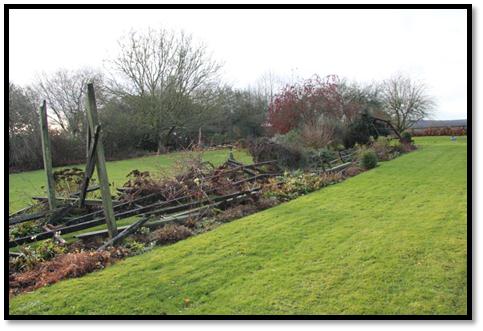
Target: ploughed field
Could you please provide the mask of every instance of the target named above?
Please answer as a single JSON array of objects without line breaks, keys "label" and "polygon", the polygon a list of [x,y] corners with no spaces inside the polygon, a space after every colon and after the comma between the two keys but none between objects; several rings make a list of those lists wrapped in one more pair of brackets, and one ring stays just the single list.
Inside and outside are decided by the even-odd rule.
[{"label": "ploughed field", "polygon": [[[102,271],[92,273],[80,278],[67,280],[10,299],[10,314],[349,314],[467,314],[467,150],[466,139],[461,137],[454,143],[447,137],[423,137],[415,140],[420,149],[390,161],[380,163],[378,167],[342,182],[272,208],[226,224],[213,230],[168,246],[158,247],[147,253],[118,262]],[[131,165],[127,172],[134,168],[142,169],[140,165]]]}]

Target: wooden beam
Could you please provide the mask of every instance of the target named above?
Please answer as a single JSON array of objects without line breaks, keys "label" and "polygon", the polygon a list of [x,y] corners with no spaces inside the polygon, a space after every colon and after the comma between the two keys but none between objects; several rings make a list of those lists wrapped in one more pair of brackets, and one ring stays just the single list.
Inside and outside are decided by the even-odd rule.
[{"label": "wooden beam", "polygon": [[346,162],[348,163],[344,163],[336,166],[330,169],[327,169],[326,173],[327,172],[335,172],[343,170],[348,167],[353,163],[351,162]]},{"label": "wooden beam", "polygon": [[[191,209],[195,207],[205,207],[214,203],[231,201],[235,199],[244,197],[250,194],[254,194],[261,190],[261,188],[255,188],[255,189],[237,192],[235,193],[188,203],[185,204],[152,210],[155,204],[141,208],[125,211],[115,215],[117,219],[120,219],[145,213],[141,215],[146,217],[163,214],[164,215]],[[81,223],[62,227],[58,227],[54,230],[44,232],[29,236],[19,238],[9,241],[9,248],[14,247],[26,243],[33,242],[49,238],[53,236],[55,231],[60,233],[58,234],[66,234],[86,229],[106,223],[104,217],[102,218],[95,219]]]},{"label": "wooden beam", "polygon": [[[19,215],[21,214],[25,214],[26,212],[34,207],[33,205],[28,205],[30,206],[25,207],[10,214],[9,215],[9,219]],[[47,199],[48,201],[48,198]]]},{"label": "wooden beam", "polygon": [[109,240],[99,247],[97,251],[101,251],[125,238],[127,236],[133,233],[138,229],[145,223],[149,221],[149,217],[144,217],[142,218],[136,222],[130,225],[117,235],[113,238],[109,239]]},{"label": "wooden beam", "polygon": [[[102,141],[102,137],[100,137],[97,145],[96,152],[97,162],[96,160],[98,179],[99,179],[104,211],[110,238],[114,238],[117,234],[117,227],[115,219],[108,177],[106,166],[105,156]],[[94,87],[93,83],[89,83],[87,86],[87,116],[91,132],[95,132],[96,127],[99,123],[96,103]]]},{"label": "wooden beam", "polygon": [[44,211],[33,213],[28,214],[24,214],[10,218],[9,219],[9,225],[12,225],[34,220],[44,217],[51,212],[50,210],[48,211]]},{"label": "wooden beam", "polygon": [[[90,206],[102,206],[103,202],[101,199],[85,199],[85,205]],[[57,202],[70,203],[76,203],[78,200],[78,198],[57,198]],[[47,197],[39,196],[33,196],[32,199],[39,201],[45,201],[49,199]],[[113,200],[113,207],[121,203],[117,200]]]},{"label": "wooden beam", "polygon": [[55,196],[55,183],[53,175],[52,163],[51,144],[49,135],[48,130],[48,126],[46,101],[44,100],[40,108],[40,119],[41,139],[42,149],[44,168],[47,179],[47,192],[49,204],[49,209],[54,210],[57,204]]},{"label": "wooden beam", "polygon": [[[66,243],[66,241],[56,232],[54,232],[53,236],[53,240],[59,244],[61,245],[65,245]],[[42,228],[47,231],[51,231],[54,230],[53,227],[48,224],[46,226],[45,224]]]},{"label": "wooden beam", "polygon": [[[90,187],[86,189],[86,193],[95,191],[101,188],[97,185],[96,186]],[[81,192],[75,192],[70,195],[71,197],[75,197],[81,194],[79,193]]]},{"label": "wooden beam", "polygon": [[80,187],[79,193],[79,200],[78,204],[80,208],[83,208],[85,204],[85,200],[87,192],[88,185],[94,171],[96,159],[96,155],[95,154],[99,138],[100,130],[100,125],[96,125],[94,134],[93,141],[89,148],[88,153],[86,164],[86,168],[83,180]]}]

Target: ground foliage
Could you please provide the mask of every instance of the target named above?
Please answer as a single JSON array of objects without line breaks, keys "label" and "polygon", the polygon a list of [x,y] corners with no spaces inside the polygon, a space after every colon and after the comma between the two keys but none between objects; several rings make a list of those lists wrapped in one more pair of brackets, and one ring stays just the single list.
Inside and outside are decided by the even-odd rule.
[{"label": "ground foliage", "polygon": [[466,213],[466,145],[464,141],[451,142],[448,137],[416,140],[419,149],[344,182],[219,227],[215,230],[117,263],[110,267],[78,279],[71,279],[10,299],[10,314],[384,314],[467,314]]}]

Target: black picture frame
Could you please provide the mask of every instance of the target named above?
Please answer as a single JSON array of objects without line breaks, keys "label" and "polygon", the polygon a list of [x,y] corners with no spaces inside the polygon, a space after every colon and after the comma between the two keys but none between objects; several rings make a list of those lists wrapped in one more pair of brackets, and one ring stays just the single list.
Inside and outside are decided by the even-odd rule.
[{"label": "black picture frame", "polygon": [[[472,198],[472,180],[473,176],[472,159],[473,146],[472,142],[473,66],[473,49],[472,45],[473,37],[472,4],[466,4],[363,4],[333,5],[311,4],[281,4],[277,5],[261,4],[188,4],[184,5],[178,4],[164,5],[132,4],[128,5],[124,4],[113,5],[103,4],[59,4],[51,5],[37,4],[4,4],[4,66],[5,70],[4,81],[4,95],[8,95],[9,69],[8,47],[9,43],[9,11],[13,9],[34,9],[38,10],[47,9],[127,9],[131,10],[142,9],[282,9],[290,10],[305,9],[321,10],[342,9],[396,9],[400,10],[413,9],[463,9],[467,11],[467,77],[468,81],[467,98],[467,148],[468,152],[467,173],[467,294],[467,315],[461,315],[194,315],[94,315],[85,316],[73,315],[61,315],[33,316],[13,315],[9,313],[8,273],[4,272],[4,317],[8,320],[161,320],[473,320],[473,286],[472,279],[473,265]],[[8,271],[8,231],[4,231],[4,270]],[[8,197],[8,172],[5,168],[5,179],[4,196]],[[5,131],[4,142],[4,149],[7,150],[8,133]],[[4,109],[8,109],[8,98],[5,98]],[[6,209],[4,218],[8,219],[8,213]],[[5,121],[8,116],[7,111],[4,116]]]}]

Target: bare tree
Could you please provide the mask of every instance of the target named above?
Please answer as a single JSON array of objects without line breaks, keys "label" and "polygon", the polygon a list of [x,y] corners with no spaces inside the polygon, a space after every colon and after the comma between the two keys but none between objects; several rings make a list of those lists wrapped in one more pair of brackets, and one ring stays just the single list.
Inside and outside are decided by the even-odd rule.
[{"label": "bare tree", "polygon": [[175,33],[164,29],[158,30],[149,29],[146,33],[142,34],[132,31],[119,40],[120,53],[118,57],[112,61],[113,66],[117,73],[120,73],[121,80],[114,80],[113,91],[137,100],[139,109],[143,111],[143,120],[148,121],[152,128],[158,135],[158,152],[163,151],[176,127],[183,126],[188,119],[193,118],[195,109],[199,110],[199,107],[190,107],[194,102],[210,99],[213,85],[217,82],[220,65],[209,57],[205,44],[194,44],[191,36],[183,33]]},{"label": "bare tree", "polygon": [[411,127],[414,123],[427,117],[431,114],[435,106],[435,102],[433,98],[427,94],[427,89],[424,83],[411,80],[409,77],[402,75],[397,75],[383,82],[383,102],[385,110],[396,129],[401,132]]},{"label": "bare tree", "polygon": [[273,100],[278,91],[287,83],[279,76],[272,71],[267,71],[258,78],[255,85],[255,90],[257,94],[264,98],[267,104],[270,104]]},{"label": "bare tree", "polygon": [[85,121],[85,115],[84,108],[86,88],[88,82],[94,82],[98,91],[102,85],[102,74],[89,69],[81,69],[76,71],[60,70],[51,75],[43,74],[36,85],[36,89],[40,97],[46,100],[49,110],[51,111],[50,116],[54,122],[64,130],[74,136],[78,136],[82,131]]},{"label": "bare tree", "polygon": [[21,168],[25,166],[30,167],[35,167],[42,164],[42,156],[40,152],[40,143],[39,139],[40,135],[38,108],[36,101],[38,98],[33,90],[29,88],[23,88],[9,81],[9,102],[8,106],[9,134],[9,167],[17,167]]}]

